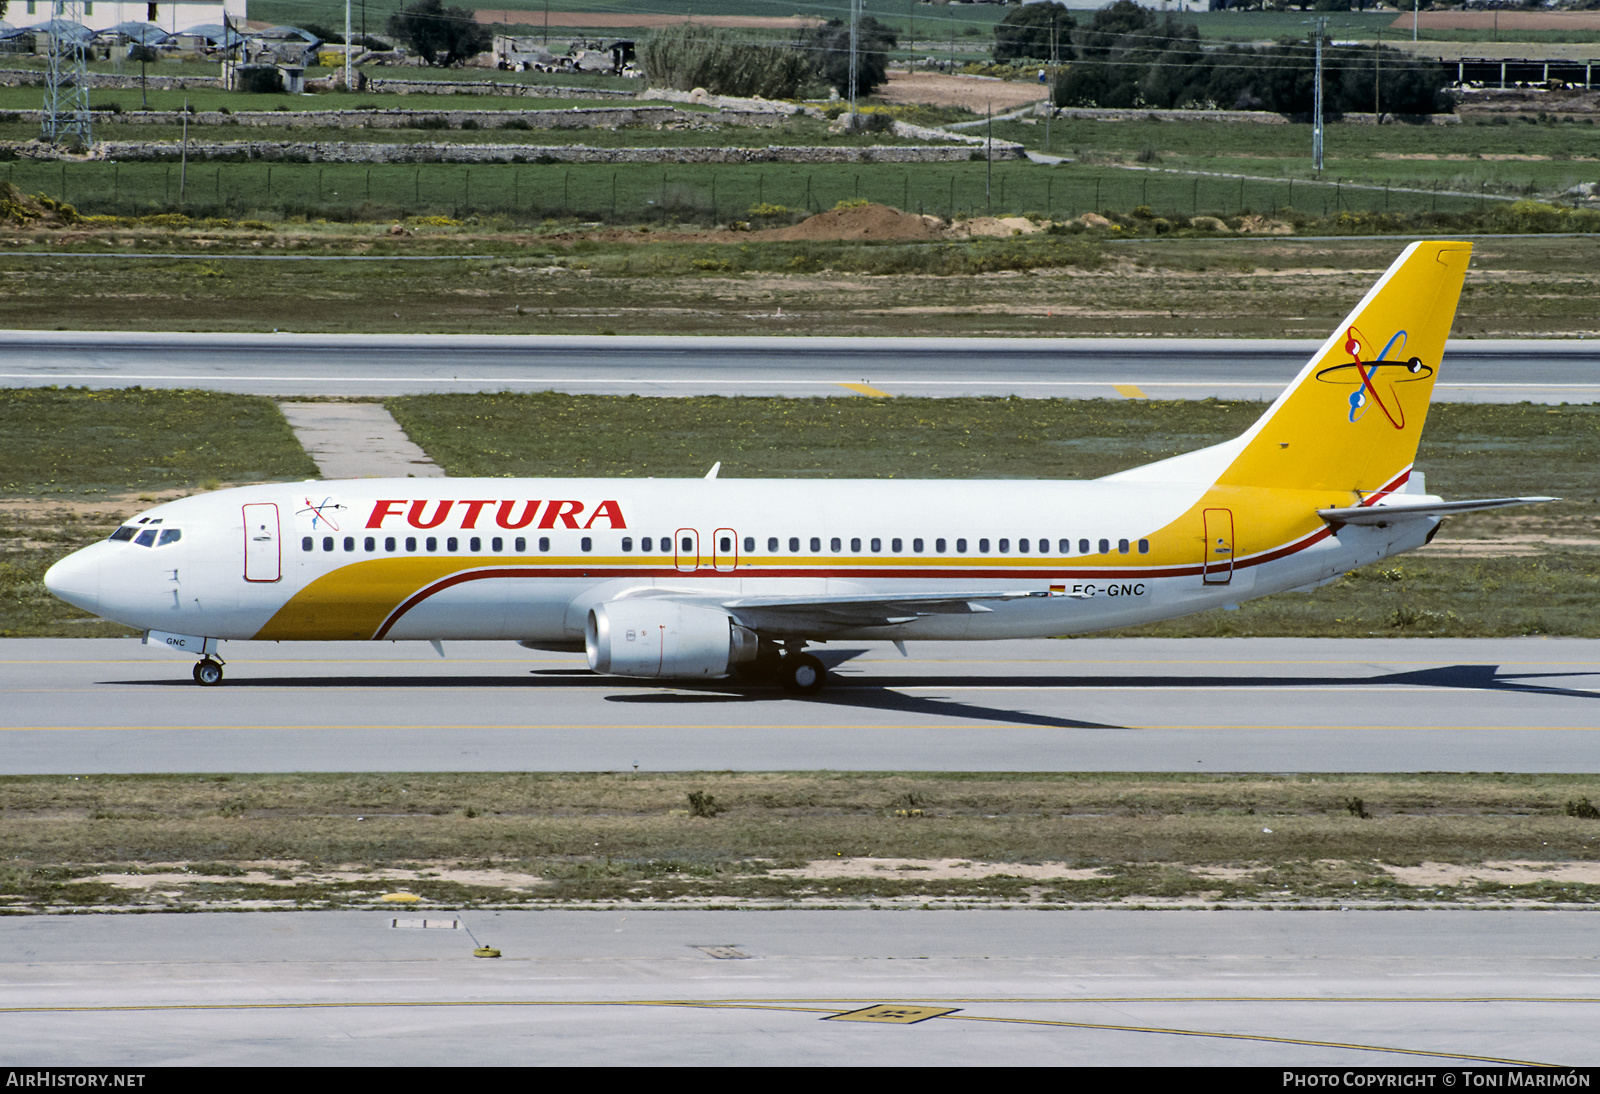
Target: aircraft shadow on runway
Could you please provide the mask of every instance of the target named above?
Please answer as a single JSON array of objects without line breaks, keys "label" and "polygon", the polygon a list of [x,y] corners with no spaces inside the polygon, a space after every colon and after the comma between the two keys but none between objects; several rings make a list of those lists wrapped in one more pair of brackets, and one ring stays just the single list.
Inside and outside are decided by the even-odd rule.
[{"label": "aircraft shadow on runway", "polygon": [[[1600,673],[1566,671],[1535,673],[1502,672],[1495,664],[1464,664],[1362,676],[1072,675],[1050,674],[1028,675],[858,676],[833,673],[829,689],[813,697],[794,697],[770,685],[730,680],[704,681],[660,681],[657,689],[603,697],[610,703],[651,705],[691,705],[745,703],[805,702],[869,710],[1055,728],[1088,729],[1129,729],[1121,725],[1063,718],[966,702],[940,696],[907,694],[899,689],[949,689],[1005,687],[1025,696],[1030,687],[1061,689],[1169,688],[1173,689],[1315,687],[1406,685],[1600,700],[1600,691],[1545,685],[1540,680],[1596,676]],[[596,674],[585,668],[530,670],[534,680],[513,676],[458,676],[409,674],[404,676],[270,677],[239,680],[228,687],[272,688],[353,687],[368,689],[462,689],[556,685],[601,691],[618,687],[618,678]],[[870,651],[865,649],[812,650],[832,670]],[[194,687],[189,680],[176,676],[171,679],[111,681],[107,684]],[[634,688],[652,688],[652,681],[629,681]]]}]

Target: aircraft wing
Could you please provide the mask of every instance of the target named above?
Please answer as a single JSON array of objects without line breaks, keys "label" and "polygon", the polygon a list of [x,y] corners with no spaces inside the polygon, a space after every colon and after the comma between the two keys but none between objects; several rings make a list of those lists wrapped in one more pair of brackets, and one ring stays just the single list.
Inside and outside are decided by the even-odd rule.
[{"label": "aircraft wing", "polygon": [[1447,502],[1404,503],[1342,508],[1317,509],[1317,514],[1330,524],[1383,525],[1414,517],[1443,517],[1448,515],[1561,500],[1553,497],[1532,496],[1466,500]]},{"label": "aircraft wing", "polygon": [[1046,596],[1044,591],[975,592],[955,592],[821,596],[754,596],[720,601],[720,605],[752,628],[780,630],[798,626],[889,626],[929,615],[973,614],[992,611],[984,603]]}]

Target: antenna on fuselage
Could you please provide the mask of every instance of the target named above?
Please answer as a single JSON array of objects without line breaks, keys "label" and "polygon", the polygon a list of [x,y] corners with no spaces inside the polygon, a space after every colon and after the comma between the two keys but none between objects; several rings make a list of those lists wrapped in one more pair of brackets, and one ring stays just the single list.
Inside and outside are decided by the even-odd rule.
[{"label": "antenna on fuselage", "polygon": [[717,461],[711,468],[704,477],[707,480],[714,480],[716,479],[721,466],[720,461]]}]

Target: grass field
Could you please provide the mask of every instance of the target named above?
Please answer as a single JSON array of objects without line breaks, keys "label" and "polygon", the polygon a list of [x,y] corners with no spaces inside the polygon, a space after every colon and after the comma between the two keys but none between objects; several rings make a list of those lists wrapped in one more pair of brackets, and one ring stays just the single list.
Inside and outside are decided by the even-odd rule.
[{"label": "grass field", "polygon": [[378,164],[222,163],[191,160],[185,170],[178,162],[125,164],[12,162],[3,165],[0,176],[24,190],[66,200],[85,214],[137,216],[172,213],[254,220],[295,215],[362,222],[413,215],[469,216],[503,214],[524,222],[561,218],[628,224],[681,222],[712,224],[745,219],[751,207],[763,203],[821,212],[842,200],[868,200],[942,217],[1033,213],[1061,219],[1092,211],[1152,208],[1158,215],[1235,215],[1244,211],[1269,212],[1291,207],[1332,216],[1356,210],[1403,215],[1470,213],[1485,208],[1482,198],[1429,190],[1418,193],[1328,185],[1130,171],[1094,164],[1044,168],[1022,161],[946,164],[709,165],[705,164]]},{"label": "grass field", "polygon": [[12,777],[1,779],[0,914],[86,908],[170,910],[239,906],[282,908],[360,907],[399,887],[444,907],[677,899],[834,903],[954,901],[1035,905],[1254,902],[1276,905],[1590,903],[1600,897],[1600,823],[1588,816],[1600,787],[1593,775],[1224,776],[846,773],[724,774],[443,774]]},{"label": "grass field", "polygon": [[[443,224],[409,221],[414,236],[390,237],[386,225],[238,223],[174,220],[0,234],[0,250],[72,251],[77,257],[0,254],[0,326],[27,329],[540,333],[933,335],[1323,337],[1399,252],[1403,239],[1145,238],[1114,246],[1088,237],[1042,235],[967,243],[712,242],[697,234],[635,230],[613,234],[565,221],[532,230],[505,219],[483,218],[477,223]],[[1600,236],[1481,240],[1454,328],[1460,337],[1600,336],[1593,300],[1600,287]],[[226,261],[229,253],[327,257],[344,254],[405,257],[483,255],[483,259],[346,263]],[[109,252],[206,254],[203,259],[98,257]],[[1355,233],[1384,225],[1353,217],[1338,230]],[[1471,231],[1470,225],[1446,223],[1431,231]]]}]

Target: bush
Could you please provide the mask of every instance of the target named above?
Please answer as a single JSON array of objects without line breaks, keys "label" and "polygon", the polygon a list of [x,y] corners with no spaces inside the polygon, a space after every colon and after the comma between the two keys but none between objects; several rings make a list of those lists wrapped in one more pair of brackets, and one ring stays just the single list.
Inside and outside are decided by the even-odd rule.
[{"label": "bush", "polygon": [[652,84],[682,90],[704,88],[714,94],[775,99],[793,98],[810,74],[810,65],[804,54],[779,44],[750,43],[744,35],[703,25],[683,24],[654,31],[639,51],[639,61]]},{"label": "bush", "polygon": [[696,817],[712,818],[723,811],[723,807],[718,803],[713,795],[700,791],[692,791],[687,794],[690,815]]}]

